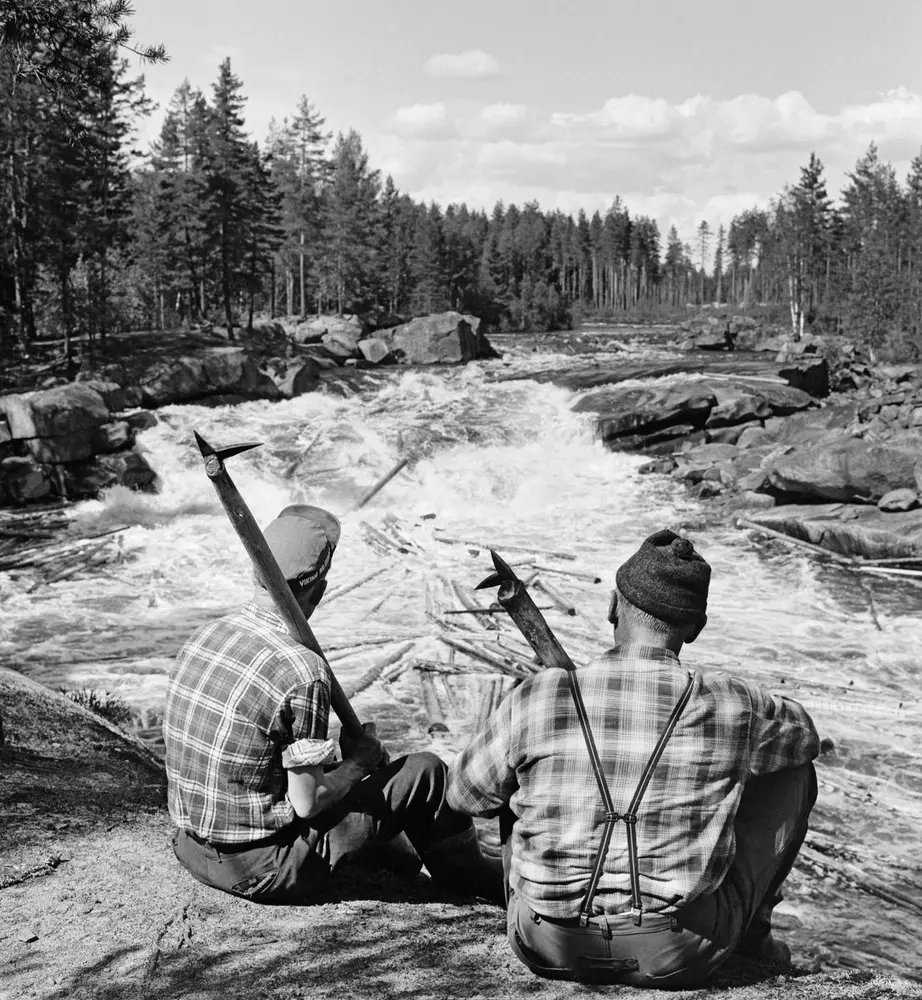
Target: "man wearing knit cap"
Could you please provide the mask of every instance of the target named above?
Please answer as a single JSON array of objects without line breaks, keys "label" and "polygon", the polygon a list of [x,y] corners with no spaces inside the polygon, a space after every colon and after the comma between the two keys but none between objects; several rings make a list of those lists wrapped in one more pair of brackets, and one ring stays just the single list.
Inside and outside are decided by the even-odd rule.
[{"label": "man wearing knit cap", "polygon": [[[435,754],[417,753],[390,762],[370,723],[358,741],[340,735],[341,761],[335,761],[336,743],[329,738],[330,670],[325,661],[291,637],[268,592],[258,581],[252,600],[239,611],[205,625],[182,647],[170,676],[164,721],[169,810],[173,825],[173,849],[180,862],[201,882],[257,903],[298,903],[335,884],[335,875],[351,862],[370,864],[399,860],[402,872],[415,875],[424,861],[434,881],[449,889],[502,902],[502,871],[498,861],[482,858],[470,818],[451,809],[446,802],[447,768]],[[305,616],[309,618],[322,598],[341,527],[335,516],[320,508],[302,505],[285,508],[265,530],[264,536]],[[413,849],[395,857],[393,843],[408,840]]]},{"label": "man wearing knit cap", "polygon": [[752,683],[722,674],[686,670],[678,659],[684,644],[694,641],[706,624],[710,567],[687,539],[665,529],[650,536],[618,570],[609,610],[615,647],[578,671],[544,670],[512,691],[450,768],[448,802],[458,810],[479,816],[498,816],[510,833],[505,842],[508,902],[507,929],[513,952],[536,974],[544,977],[660,988],[699,987],[732,955],[786,967],[791,951],[771,936],[772,911],[804,837],[817,789],[812,761],[820,749],[815,726],[802,706]]}]

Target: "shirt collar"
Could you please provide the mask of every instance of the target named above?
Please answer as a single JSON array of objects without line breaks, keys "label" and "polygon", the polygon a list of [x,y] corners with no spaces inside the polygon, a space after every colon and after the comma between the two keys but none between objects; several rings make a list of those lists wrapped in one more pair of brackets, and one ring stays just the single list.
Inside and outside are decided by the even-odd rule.
[{"label": "shirt collar", "polygon": [[275,609],[269,609],[261,607],[254,602],[249,602],[243,606],[243,613],[259,622],[260,624],[274,628],[287,633],[288,627],[285,621]]},{"label": "shirt collar", "polygon": [[661,663],[666,663],[676,666],[680,665],[679,657],[671,650],[660,647],[650,646],[637,643],[627,643],[614,646],[603,654],[603,658],[607,661],[653,661]]}]

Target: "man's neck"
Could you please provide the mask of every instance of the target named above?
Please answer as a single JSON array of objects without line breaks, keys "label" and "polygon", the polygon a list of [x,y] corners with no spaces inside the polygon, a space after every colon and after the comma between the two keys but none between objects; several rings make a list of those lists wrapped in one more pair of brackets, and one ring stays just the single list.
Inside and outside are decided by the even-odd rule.
[{"label": "man's neck", "polygon": [[619,624],[614,630],[614,641],[616,645],[641,645],[661,649],[671,650],[678,657],[684,644],[681,639],[673,639],[662,634],[642,628],[628,628]]}]

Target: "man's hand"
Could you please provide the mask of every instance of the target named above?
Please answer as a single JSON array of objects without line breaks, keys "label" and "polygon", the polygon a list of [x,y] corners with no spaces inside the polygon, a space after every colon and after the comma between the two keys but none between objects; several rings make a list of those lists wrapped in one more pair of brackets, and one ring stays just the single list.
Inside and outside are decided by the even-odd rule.
[{"label": "man's hand", "polygon": [[340,747],[343,759],[353,761],[363,768],[368,774],[372,773],[389,762],[389,755],[381,742],[376,737],[376,723],[363,723],[363,735],[354,741],[343,729],[340,736]]}]

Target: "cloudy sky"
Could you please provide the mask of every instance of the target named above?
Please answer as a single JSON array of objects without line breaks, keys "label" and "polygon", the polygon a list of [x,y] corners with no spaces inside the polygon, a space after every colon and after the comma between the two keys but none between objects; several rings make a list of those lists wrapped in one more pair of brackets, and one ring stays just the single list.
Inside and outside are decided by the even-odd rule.
[{"label": "cloudy sky", "polygon": [[164,42],[172,58],[166,66],[145,69],[149,94],[160,104],[141,139],[156,135],[169,97],[184,77],[210,94],[219,62],[228,55],[247,95],[247,121],[253,137],[263,142],[270,118],[291,115],[302,93],[312,100],[333,132],[356,128],[362,135],[374,165],[415,198],[490,208],[495,202],[536,200],[545,208],[604,210],[619,194],[632,212],[653,215],[664,231],[673,223],[686,240],[702,218],[715,227],[741,210],[766,203],[815,151],[826,166],[830,192],[835,194],[872,139],[902,177],[922,146],[922,3],[918,0],[771,0],[767,3],[726,0],[468,0],[455,3],[424,0],[135,0],[134,28],[140,41]]}]

